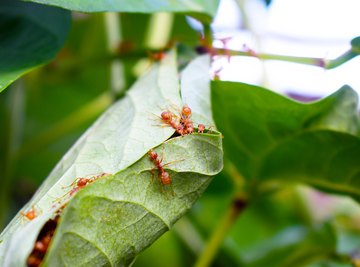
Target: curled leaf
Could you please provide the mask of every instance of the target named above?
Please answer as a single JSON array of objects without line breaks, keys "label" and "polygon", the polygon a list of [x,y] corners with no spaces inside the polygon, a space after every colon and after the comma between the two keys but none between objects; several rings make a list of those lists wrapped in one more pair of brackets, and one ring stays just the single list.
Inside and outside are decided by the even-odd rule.
[{"label": "curled leaf", "polygon": [[[48,253],[41,266],[76,266],[129,265],[137,254],[155,240],[188,210],[205,189],[212,177],[222,169],[222,136],[216,132],[189,135],[173,138],[165,142],[174,132],[174,128],[164,124],[158,115],[168,107],[181,107],[176,59],[175,53],[171,52],[161,62],[157,64],[134,85],[124,98],[117,102],[97,120],[60,161],[30,202],[24,207],[23,212],[33,206],[41,211],[34,220],[26,223],[20,215],[16,216],[1,235],[0,260],[3,266],[26,266],[26,262],[43,225],[67,205],[62,214]],[[149,159],[148,151],[163,143],[155,150],[162,159],[162,170]],[[170,174],[172,186],[161,184],[160,175],[165,170]],[[80,177],[92,182],[82,184]],[[19,248],[19,253],[13,253]]]}]

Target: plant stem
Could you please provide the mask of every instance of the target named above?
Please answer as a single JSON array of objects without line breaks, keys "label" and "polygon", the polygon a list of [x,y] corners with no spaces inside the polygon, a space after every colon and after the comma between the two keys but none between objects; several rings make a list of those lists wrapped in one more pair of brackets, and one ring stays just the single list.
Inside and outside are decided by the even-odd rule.
[{"label": "plant stem", "polygon": [[[108,50],[111,54],[116,53],[120,44],[122,40],[121,33],[121,29],[120,25],[119,14],[115,12],[106,12],[105,15],[105,25],[107,36],[108,46]],[[118,59],[114,59],[111,63],[110,70],[110,76],[111,92],[116,96],[122,94],[125,89],[124,67],[122,62]]]},{"label": "plant stem", "polygon": [[231,178],[235,186],[239,192],[242,190],[245,184],[245,179],[242,175],[238,170],[231,160],[227,159],[223,161],[225,162],[224,169],[225,173]]},{"label": "plant stem", "polygon": [[149,22],[145,40],[145,46],[151,49],[160,50],[167,46],[169,41],[174,21],[174,14],[165,12],[160,12],[151,15],[150,22]]},{"label": "plant stem", "polygon": [[1,158],[0,166],[2,170],[2,175],[0,191],[0,228],[3,228],[6,218],[7,213],[9,209],[9,201],[12,183],[11,182],[12,175],[14,164],[15,164],[14,155],[17,148],[20,143],[22,132],[23,123],[24,97],[24,85],[21,79],[14,84],[9,93],[8,104],[6,108],[6,124],[4,129],[7,129],[5,140],[5,146],[4,153]]},{"label": "plant stem", "polygon": [[27,142],[17,151],[16,156],[17,158],[22,157],[30,153],[39,148],[49,144],[56,140],[62,136],[67,134],[75,129],[80,125],[94,118],[98,115],[110,105],[112,101],[112,98],[109,93],[104,93],[95,99],[78,110],[74,112],[54,125],[49,129],[36,136],[32,139]]},{"label": "plant stem", "polygon": [[[331,60],[327,60],[323,58],[309,57],[301,57],[281,55],[277,54],[257,53],[253,51],[240,51],[228,49],[213,48],[212,50],[213,54],[217,55],[232,56],[240,56],[253,57],[257,58],[261,60],[273,60],[297,63],[319,67],[326,69],[332,69],[341,65],[354,58],[360,54],[352,49],[347,51],[343,54],[336,58]],[[65,69],[80,68],[88,65],[97,64],[103,64],[109,61],[116,59],[120,59],[124,61],[128,60],[139,59],[148,57],[149,53],[154,53],[160,51],[157,49],[149,49],[145,50],[136,50],[124,52],[120,52],[109,54],[108,56],[101,58],[96,58],[88,59],[84,61],[72,61],[64,62],[60,64],[60,68]]]},{"label": "plant stem", "polygon": [[208,242],[204,250],[196,262],[195,267],[205,267],[209,266],[215,257],[217,253],[227,234],[237,219],[240,213],[245,209],[247,205],[247,201],[246,197],[242,194],[238,193],[234,198],[231,204],[220,221]]},{"label": "plant stem", "polygon": [[213,45],[213,39],[212,32],[210,24],[203,24],[204,30],[204,45],[208,46],[206,47],[211,47],[212,49]]},{"label": "plant stem", "polygon": [[345,63],[353,58],[354,58],[359,55],[359,52],[355,52],[351,49],[350,49],[340,56],[332,60],[325,62],[325,64],[324,68],[327,69],[331,69],[339,66]]},{"label": "plant stem", "polygon": [[175,225],[173,229],[176,233],[183,241],[194,254],[195,255],[199,256],[202,251],[204,247],[204,241],[203,241],[201,236],[190,220],[186,217],[184,217],[178,221]]},{"label": "plant stem", "polygon": [[254,57],[263,60],[276,60],[296,63],[321,67],[325,69],[331,69],[339,66],[345,63],[351,59],[359,55],[359,54],[355,53],[351,50],[348,51],[336,58],[331,60],[326,60],[322,58],[306,57],[287,56],[283,55],[271,54],[260,53],[256,53],[252,51],[239,51],[227,49],[218,49],[214,48],[214,52],[219,55],[232,56],[243,56]]}]

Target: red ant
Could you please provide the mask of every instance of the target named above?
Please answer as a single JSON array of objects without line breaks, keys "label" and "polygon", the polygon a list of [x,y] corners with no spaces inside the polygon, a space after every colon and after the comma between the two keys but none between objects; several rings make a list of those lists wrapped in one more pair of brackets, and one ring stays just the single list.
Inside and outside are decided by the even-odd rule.
[{"label": "red ant", "polygon": [[[174,192],[172,186],[170,174],[164,170],[164,166],[165,166],[173,162],[170,162],[165,164],[161,164],[163,160],[163,156],[160,160],[158,155],[155,151],[151,150],[148,153],[151,161],[153,161],[155,165],[158,170],[158,177],[159,177],[161,182],[161,186],[168,185],[171,187],[173,195],[174,195]],[[152,169],[151,173],[153,171]]]},{"label": "red ant", "polygon": [[201,124],[198,124],[198,133],[203,133],[205,129],[205,125]]},{"label": "red ant", "polygon": [[[181,109],[180,116],[180,120],[173,112],[167,111],[165,111],[161,113],[161,118],[163,122],[169,125],[173,128],[174,128],[177,133],[183,136],[187,134],[190,134],[194,132],[194,129],[193,122],[191,119],[192,111],[190,107],[186,106],[185,106]],[[206,127],[202,124],[198,124],[198,133],[203,133]]]},{"label": "red ant", "polygon": [[95,180],[92,177],[90,178],[80,178],[76,179],[74,183],[76,182],[76,186],[72,189],[71,190],[69,193],[70,196],[74,195],[76,193],[81,189],[85,187],[89,184],[93,182]]},{"label": "red ant", "polygon": [[164,122],[169,125],[173,127],[176,131],[178,133],[182,135],[189,133],[188,129],[188,126],[191,126],[191,122],[188,117],[191,115],[191,109],[188,107],[183,107],[180,117],[180,121],[179,119],[175,114],[169,111],[165,111],[161,113],[161,117],[163,121]]},{"label": "red ant", "polygon": [[30,254],[27,259],[27,266],[33,267],[37,267],[40,266],[44,258],[54,234],[56,228],[58,224],[58,221],[60,216],[56,214],[56,217],[47,221],[41,230],[34,245],[32,252]]},{"label": "red ant", "polygon": [[[189,134],[194,132],[194,129],[192,120],[190,119],[192,112],[190,108],[191,107],[185,106],[182,109],[180,122],[184,127],[185,131]],[[203,124],[198,124],[198,133],[203,133],[205,129],[205,125]]]},{"label": "red ant", "polygon": [[177,133],[183,136],[184,135],[186,134],[185,130],[182,124],[178,122],[178,119],[176,115],[169,111],[165,111],[161,113],[161,117],[162,121],[169,125],[176,130]]},{"label": "red ant", "polygon": [[191,108],[187,106],[184,106],[181,111],[181,116],[180,123],[184,126],[185,132],[186,134],[190,134],[193,133],[194,129],[192,120],[190,119],[192,112]]},{"label": "red ant", "polygon": [[149,55],[150,60],[157,62],[163,60],[165,58],[166,54],[164,51],[160,51],[156,52],[148,52],[148,57]]},{"label": "red ant", "polygon": [[32,208],[28,211],[24,213],[25,212],[20,212],[21,215],[31,221],[32,220],[34,219],[38,216],[37,212],[38,213],[33,205]]},{"label": "red ant", "polygon": [[95,176],[93,176],[89,178],[78,178],[69,186],[73,186],[75,184],[77,185],[69,191],[71,192],[67,193],[71,196],[78,192],[81,189],[85,187],[96,180],[104,176],[109,175],[106,173],[102,173],[102,174]]}]

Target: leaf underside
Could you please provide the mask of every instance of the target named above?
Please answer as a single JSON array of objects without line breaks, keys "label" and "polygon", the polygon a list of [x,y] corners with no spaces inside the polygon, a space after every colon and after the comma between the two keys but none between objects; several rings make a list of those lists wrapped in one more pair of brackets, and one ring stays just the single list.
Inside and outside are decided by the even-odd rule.
[{"label": "leaf underside", "polygon": [[[174,129],[162,123],[159,114],[166,109],[177,113],[181,108],[180,88],[177,68],[176,55],[173,50],[160,63],[156,64],[130,89],[125,97],[116,103],[98,119],[76,143],[61,160],[29,203],[23,209],[24,213],[33,206],[42,213],[32,221],[25,224],[20,215],[16,216],[1,235],[0,252],[0,259],[4,266],[24,266],[32,247],[43,224],[52,217],[63,204],[69,202],[63,213],[44,266],[54,266],[91,264],[95,266],[104,265],[129,265],[137,254],[153,242],[189,209],[211,181],[211,177],[222,169],[222,143],[221,135],[214,131],[207,133],[174,138],[164,143],[174,133]],[[156,150],[172,179],[173,187],[166,186],[162,189],[159,179],[159,174],[148,155],[148,151],[163,143]],[[92,177],[103,173],[110,174],[97,180],[80,191],[72,199],[68,193],[75,187],[74,180],[80,177]],[[205,108],[210,106],[208,102],[191,100],[194,107],[194,116],[200,118],[212,113]],[[201,76],[198,81],[206,85],[200,89],[209,96],[209,79]],[[194,60],[198,68],[204,68],[201,64],[208,66],[209,58],[200,57]],[[83,262],[85,254],[91,263]],[[194,97],[188,94],[188,99]],[[185,76],[192,73],[185,72]],[[191,63],[188,68],[194,67]]]},{"label": "leaf underside", "polygon": [[170,228],[194,203],[206,188],[211,180],[211,176],[219,172],[222,166],[221,156],[221,137],[217,135],[203,135],[195,134],[190,136],[173,138],[156,149],[159,155],[164,154],[164,163],[173,162],[166,167],[171,176],[173,186],[161,186],[157,171],[147,155],[130,167],[115,175],[103,178],[76,195],[64,212],[61,223],[46,259],[44,266],[84,266],[127,266],[131,263],[138,253],[155,241],[158,237]]}]

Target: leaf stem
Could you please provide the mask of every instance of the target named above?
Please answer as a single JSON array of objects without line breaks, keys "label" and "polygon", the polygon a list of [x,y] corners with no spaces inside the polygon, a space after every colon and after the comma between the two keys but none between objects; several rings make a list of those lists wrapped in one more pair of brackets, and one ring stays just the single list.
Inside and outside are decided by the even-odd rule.
[{"label": "leaf stem", "polygon": [[205,247],[205,248],[195,264],[195,267],[205,267],[209,266],[215,257],[221,245],[227,234],[241,213],[246,207],[248,203],[247,199],[242,193],[238,193],[234,198],[231,203],[224,215],[220,221],[208,242]]},{"label": "leaf stem", "polygon": [[22,157],[41,147],[42,147],[51,143],[55,140],[77,128],[80,125],[94,118],[98,115],[110,105],[112,101],[112,98],[109,93],[104,93],[98,97],[94,100],[87,104],[60,121],[47,130],[43,132],[36,136],[32,139],[27,142],[17,151],[16,156],[18,158]]},{"label": "leaf stem", "polygon": [[6,105],[6,124],[4,129],[8,130],[5,133],[5,142],[4,153],[1,158],[0,166],[2,170],[2,175],[0,191],[0,228],[3,228],[8,210],[9,210],[9,201],[11,189],[12,184],[11,181],[14,165],[15,152],[20,142],[22,135],[24,104],[24,84],[22,78],[13,85],[13,89],[9,91],[8,105]]},{"label": "leaf stem", "polygon": [[204,45],[206,45],[208,47],[213,47],[213,39],[212,32],[210,24],[203,24],[204,30]]},{"label": "leaf stem", "polygon": [[241,191],[245,184],[245,179],[242,175],[238,170],[231,160],[227,159],[225,161],[224,170],[233,181],[235,185],[235,189],[236,187],[239,192]]},{"label": "leaf stem", "polygon": [[186,217],[183,217],[176,223],[173,229],[176,233],[183,241],[194,254],[195,255],[200,255],[204,247],[204,242],[201,236],[190,220]]},{"label": "leaf stem", "polygon": [[145,41],[145,46],[151,49],[157,50],[161,50],[168,45],[172,30],[174,22],[174,15],[170,13],[166,12],[160,12],[151,15],[146,34]]},{"label": "leaf stem", "polygon": [[[108,12],[104,15],[105,21],[105,25],[107,36],[108,47],[108,51],[112,54],[112,53],[116,53],[120,43],[121,43],[122,39],[121,29],[120,24],[119,13],[113,12]],[[122,62],[117,58],[112,61],[110,67],[110,76],[111,92],[116,96],[122,94],[125,89],[124,67]]]},{"label": "leaf stem", "polygon": [[341,65],[345,63],[355,57],[359,55],[359,54],[350,49],[348,51],[336,58],[331,60],[326,60],[322,58],[310,57],[301,57],[281,55],[276,54],[256,53],[253,51],[239,51],[227,49],[220,49],[214,48],[214,53],[219,55],[232,56],[243,56],[254,57],[263,60],[276,60],[296,63],[314,66],[321,67],[325,69],[332,69]]},{"label": "leaf stem", "polygon": [[[301,57],[282,55],[277,54],[257,53],[253,51],[240,51],[228,49],[214,48],[213,47],[212,52],[217,55],[232,56],[239,56],[252,57],[257,58],[261,60],[273,60],[297,63],[319,67],[326,69],[332,69],[337,67],[343,64],[359,55],[359,53],[353,49],[350,49],[335,59],[327,60],[323,58],[311,57]],[[122,52],[112,53],[105,57],[99,58],[90,58],[83,61],[71,61],[63,62],[58,66],[63,69],[68,69],[79,68],[87,65],[98,64],[103,64],[109,61],[116,59],[120,59],[124,61],[138,59],[148,57],[149,53],[155,53],[160,50],[147,49],[145,50],[137,50]]]}]

